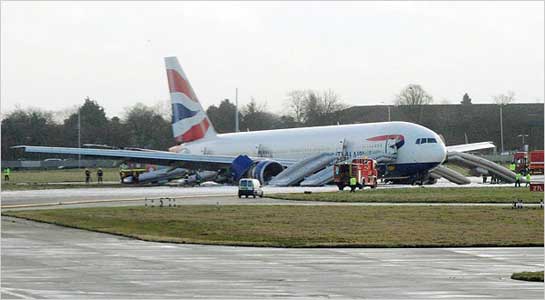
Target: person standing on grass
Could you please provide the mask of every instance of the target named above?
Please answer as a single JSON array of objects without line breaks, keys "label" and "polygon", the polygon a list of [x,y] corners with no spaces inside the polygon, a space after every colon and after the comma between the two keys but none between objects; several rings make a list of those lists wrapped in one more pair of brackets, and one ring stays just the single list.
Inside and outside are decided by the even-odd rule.
[{"label": "person standing on grass", "polygon": [[91,173],[89,169],[87,167],[85,170],[85,183],[88,184],[90,183],[91,177],[90,178],[91,174]]},{"label": "person standing on grass", "polygon": [[525,178],[526,180],[526,186],[527,188],[530,183],[531,181],[531,176],[529,172],[528,171]]},{"label": "person standing on grass", "polygon": [[9,181],[10,179],[10,175],[11,171],[9,167],[8,167],[4,169],[4,179],[5,181]]},{"label": "person standing on grass", "polygon": [[520,187],[521,176],[522,176],[520,172],[517,172],[515,176],[515,187]]},{"label": "person standing on grass", "polygon": [[97,179],[98,183],[102,183],[103,181],[103,171],[100,167],[97,172]]},{"label": "person standing on grass", "polygon": [[357,183],[357,181],[355,177],[351,177],[349,183],[350,183],[350,187],[351,191],[349,192],[355,192],[356,187]]}]

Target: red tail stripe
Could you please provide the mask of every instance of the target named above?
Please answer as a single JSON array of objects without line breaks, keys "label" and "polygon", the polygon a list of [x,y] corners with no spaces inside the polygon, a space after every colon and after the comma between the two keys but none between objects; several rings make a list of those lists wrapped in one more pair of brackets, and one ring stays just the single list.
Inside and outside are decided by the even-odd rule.
[{"label": "red tail stripe", "polygon": [[192,91],[190,86],[189,84],[176,70],[172,69],[167,69],[167,74],[170,92],[179,92],[184,94],[193,101],[198,102],[197,98],[196,97]]},{"label": "red tail stripe", "polygon": [[189,142],[203,138],[207,131],[209,127],[209,122],[207,118],[204,118],[202,122],[193,126],[187,131],[181,135],[176,137],[176,141],[179,142]]}]

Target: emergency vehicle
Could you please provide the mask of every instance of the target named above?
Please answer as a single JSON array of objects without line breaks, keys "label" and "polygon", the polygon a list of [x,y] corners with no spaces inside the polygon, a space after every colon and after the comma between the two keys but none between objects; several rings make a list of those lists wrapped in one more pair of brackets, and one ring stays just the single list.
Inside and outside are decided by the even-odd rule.
[{"label": "emergency vehicle", "polygon": [[334,181],[341,192],[346,186],[350,186],[350,178],[352,177],[356,178],[356,187],[361,189],[366,186],[373,188],[377,187],[377,182],[378,174],[376,161],[372,159],[365,158],[361,159],[354,159],[350,162],[342,162],[334,164]]}]

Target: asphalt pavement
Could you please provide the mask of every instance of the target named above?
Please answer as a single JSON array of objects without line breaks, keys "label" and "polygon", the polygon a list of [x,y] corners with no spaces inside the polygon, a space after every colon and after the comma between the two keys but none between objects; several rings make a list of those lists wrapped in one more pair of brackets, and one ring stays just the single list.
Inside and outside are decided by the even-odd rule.
[{"label": "asphalt pavement", "polygon": [[543,248],[414,248],[392,249],[355,249],[343,248],[295,249],[211,246],[145,242],[116,236],[62,227],[13,218],[3,217],[2,222],[2,244],[1,299],[53,298],[58,299],[115,299],[218,298],[227,299],[284,298],[305,298],[428,299],[432,298],[451,299],[544,299],[543,283],[516,281],[509,278],[513,272],[543,270]]}]

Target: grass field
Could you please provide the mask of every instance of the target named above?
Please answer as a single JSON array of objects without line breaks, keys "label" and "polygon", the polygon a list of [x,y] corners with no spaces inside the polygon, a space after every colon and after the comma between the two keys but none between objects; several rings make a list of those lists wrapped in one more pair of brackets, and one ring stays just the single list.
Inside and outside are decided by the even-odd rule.
[{"label": "grass field", "polygon": [[515,209],[495,207],[454,207],[432,206],[414,207],[326,206],[184,206],[173,208],[124,207],[62,209],[23,211],[7,211],[2,214],[73,227],[127,236],[145,240],[186,243],[286,247],[437,247],[480,246],[543,246],[543,208]]},{"label": "grass field", "polygon": [[[52,169],[50,170],[20,170],[12,171],[11,174],[9,183],[13,184],[18,183],[47,183],[70,182],[80,182],[84,183],[85,180],[84,169]],[[103,168],[103,181],[119,181],[119,168]],[[96,182],[97,178],[96,172],[99,168],[88,168],[91,172],[91,177],[94,182]],[[2,184],[6,184],[3,177],[2,175]]]},{"label": "grass field", "polygon": [[[84,184],[85,180],[84,169],[63,169],[41,170],[22,170],[12,171],[9,182],[4,182],[4,177],[2,174],[2,190],[18,190],[41,189],[75,188],[88,187],[122,187],[122,185],[117,183],[119,180],[119,168],[103,168],[104,175],[102,179],[106,182],[116,182],[116,184],[107,184],[100,186],[96,185],[97,177],[96,172],[99,168],[90,168],[91,174],[92,184],[88,185]],[[50,185],[50,183],[69,183],[67,184],[58,184]]]},{"label": "grass field", "polygon": [[529,281],[544,282],[544,271],[540,271],[538,272],[524,272],[514,273],[511,277],[511,279],[518,280]]},{"label": "grass field", "polygon": [[350,193],[349,191],[337,192],[326,192],[306,194],[302,193],[280,194],[271,194],[266,196],[270,198],[289,200],[312,201],[345,202],[380,202],[403,203],[425,202],[436,203],[510,203],[520,198],[525,203],[538,203],[543,200],[543,193],[530,192],[528,188],[495,187],[477,188],[464,188],[414,188],[392,189],[383,189],[379,188],[374,190],[369,189],[359,190],[355,193]]}]

